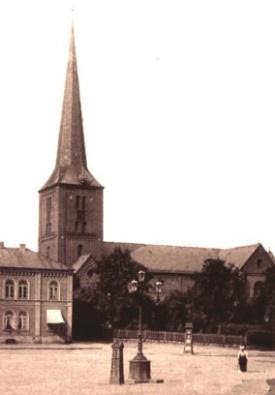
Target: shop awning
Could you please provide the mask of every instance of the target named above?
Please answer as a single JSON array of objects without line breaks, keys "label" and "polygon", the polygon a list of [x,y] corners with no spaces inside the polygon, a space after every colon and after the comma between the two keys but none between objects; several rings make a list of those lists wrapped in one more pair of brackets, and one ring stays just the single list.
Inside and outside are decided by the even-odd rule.
[{"label": "shop awning", "polygon": [[58,309],[52,310],[54,309],[48,309],[47,312],[47,317],[46,315],[47,320],[47,324],[64,324],[65,322],[62,316],[61,310],[56,310]]}]

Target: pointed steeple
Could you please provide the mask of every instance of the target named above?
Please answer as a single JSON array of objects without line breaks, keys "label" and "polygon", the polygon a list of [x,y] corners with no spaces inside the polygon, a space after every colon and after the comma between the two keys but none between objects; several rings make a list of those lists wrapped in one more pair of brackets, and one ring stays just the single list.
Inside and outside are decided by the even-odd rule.
[{"label": "pointed steeple", "polygon": [[59,136],[58,148],[55,168],[50,178],[42,188],[42,190],[58,184],[83,185],[93,187],[102,187],[90,173],[87,167],[83,129],[80,96],[78,75],[77,68],[77,62],[74,35],[74,29],[72,25],[69,53],[67,68],[65,88],[62,113]]}]

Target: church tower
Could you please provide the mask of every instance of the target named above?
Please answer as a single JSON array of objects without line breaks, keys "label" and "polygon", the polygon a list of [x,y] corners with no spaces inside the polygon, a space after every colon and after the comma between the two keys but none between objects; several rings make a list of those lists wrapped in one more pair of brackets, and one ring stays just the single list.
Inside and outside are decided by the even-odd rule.
[{"label": "church tower", "polygon": [[83,129],[76,56],[73,27],[72,29],[63,104],[55,169],[46,183],[40,190],[39,219],[39,252],[49,258],[71,266],[81,254],[96,253],[103,239],[103,188],[90,173],[87,167]]}]

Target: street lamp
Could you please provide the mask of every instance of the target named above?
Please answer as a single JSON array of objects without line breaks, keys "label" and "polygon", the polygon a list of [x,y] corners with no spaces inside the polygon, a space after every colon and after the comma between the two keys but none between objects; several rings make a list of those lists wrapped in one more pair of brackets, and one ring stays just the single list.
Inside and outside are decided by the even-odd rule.
[{"label": "street lamp", "polygon": [[160,296],[160,295],[162,291],[163,281],[157,280],[154,285],[155,286],[154,291],[155,289],[156,299],[156,300],[153,312],[153,326],[155,330],[158,330],[159,328],[159,324],[158,320],[159,314]]},{"label": "street lamp", "polygon": [[151,377],[151,371],[150,365],[151,361],[150,361],[144,356],[143,351],[142,325],[142,312],[143,290],[145,278],[145,272],[141,270],[138,273],[138,280],[131,280],[128,286],[129,293],[138,293],[138,297],[139,301],[138,310],[139,314],[138,319],[138,341],[137,345],[138,351],[135,357],[130,361],[129,372],[129,378],[137,382],[146,382],[150,381]]},{"label": "street lamp", "polygon": [[160,294],[162,290],[163,282],[158,280],[155,282],[156,298],[156,304],[158,305],[160,302]]}]

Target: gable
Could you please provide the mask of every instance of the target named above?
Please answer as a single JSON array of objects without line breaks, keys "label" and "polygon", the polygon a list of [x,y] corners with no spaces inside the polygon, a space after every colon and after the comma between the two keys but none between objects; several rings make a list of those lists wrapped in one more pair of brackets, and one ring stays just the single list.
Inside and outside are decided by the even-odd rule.
[{"label": "gable", "polygon": [[94,287],[97,285],[99,277],[96,273],[97,264],[93,257],[91,255],[87,256],[88,255],[83,255],[77,260],[73,266],[75,269],[75,274],[77,277],[79,282],[79,286],[82,287]]},{"label": "gable", "polygon": [[270,256],[266,251],[260,244],[259,246],[254,252],[248,259],[246,263],[244,265],[242,269],[246,274],[251,274],[255,275],[264,274],[268,268],[272,267],[274,264]]}]

